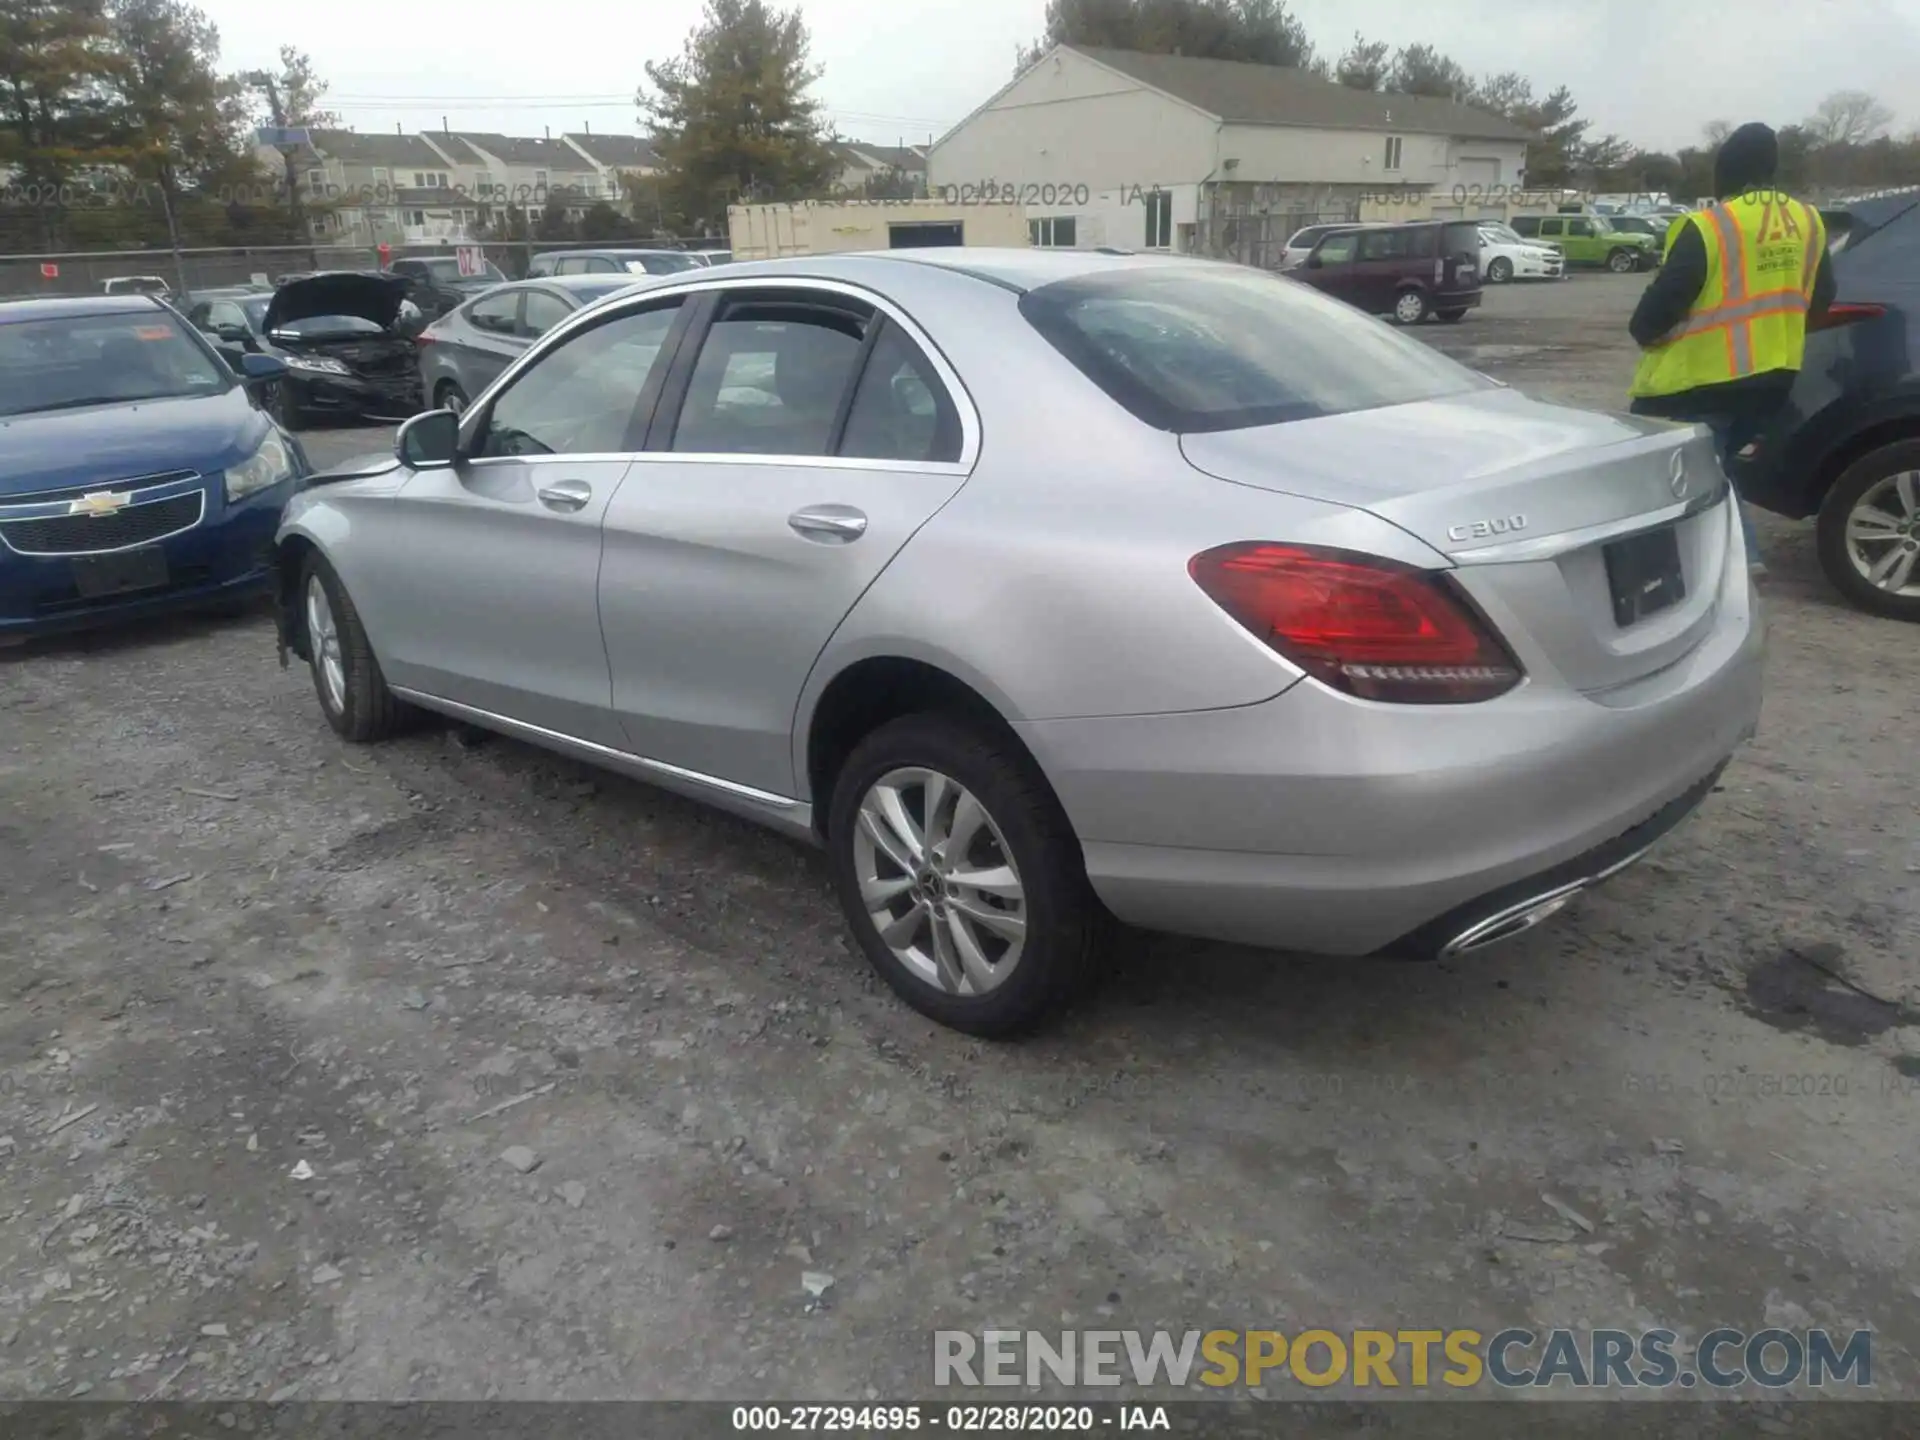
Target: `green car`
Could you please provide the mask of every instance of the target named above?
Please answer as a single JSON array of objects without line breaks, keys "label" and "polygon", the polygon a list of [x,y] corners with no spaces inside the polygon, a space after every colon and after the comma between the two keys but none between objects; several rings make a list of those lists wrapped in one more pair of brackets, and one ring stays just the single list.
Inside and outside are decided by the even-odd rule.
[{"label": "green car", "polygon": [[1662,237],[1614,228],[1608,216],[1594,214],[1517,215],[1509,223],[1521,236],[1561,250],[1569,266],[1602,266],[1616,273],[1628,273],[1658,264],[1662,251]]}]

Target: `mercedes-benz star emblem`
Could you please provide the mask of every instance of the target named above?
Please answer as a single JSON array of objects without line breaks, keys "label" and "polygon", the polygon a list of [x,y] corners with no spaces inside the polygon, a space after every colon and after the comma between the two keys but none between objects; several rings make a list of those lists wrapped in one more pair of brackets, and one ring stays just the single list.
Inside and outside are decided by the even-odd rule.
[{"label": "mercedes-benz star emblem", "polygon": [[1677,499],[1684,498],[1688,487],[1688,479],[1684,457],[1681,452],[1675,451],[1671,456],[1669,485],[1672,495]]}]

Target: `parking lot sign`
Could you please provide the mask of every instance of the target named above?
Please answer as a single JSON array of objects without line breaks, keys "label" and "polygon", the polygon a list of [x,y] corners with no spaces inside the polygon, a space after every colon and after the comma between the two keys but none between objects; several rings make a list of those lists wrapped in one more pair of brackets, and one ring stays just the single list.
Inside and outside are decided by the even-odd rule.
[{"label": "parking lot sign", "polygon": [[486,274],[486,263],[482,246],[460,246],[455,249],[459,275],[465,277],[480,276]]},{"label": "parking lot sign", "polygon": [[305,128],[263,126],[255,131],[258,144],[282,150],[306,148],[309,144],[309,131]]}]

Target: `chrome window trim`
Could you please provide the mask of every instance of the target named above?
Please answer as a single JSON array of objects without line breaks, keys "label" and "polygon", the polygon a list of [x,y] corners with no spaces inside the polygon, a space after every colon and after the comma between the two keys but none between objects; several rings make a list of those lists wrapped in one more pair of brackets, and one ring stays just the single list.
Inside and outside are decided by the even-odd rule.
[{"label": "chrome window trim", "polygon": [[[631,294],[617,292],[577,311],[534,341],[468,408],[472,421],[463,421],[461,439],[464,444],[494,395],[514,382],[521,373],[581,330],[613,321],[666,300],[689,300],[705,294],[745,289],[811,290],[867,303],[901,327],[934,368],[959,416],[962,432],[961,456],[954,462],[869,461],[852,457],[660,452],[631,452],[629,458],[861,469],[927,469],[927,473],[969,475],[977,462],[982,431],[978,409],[964,383],[930,335],[897,302],[862,285],[815,277],[775,275],[712,277],[710,271],[693,271],[690,279],[669,278]],[[560,457],[485,457],[489,459],[611,459],[614,455]]]},{"label": "chrome window trim", "polygon": [[128,510],[179,498],[188,492],[197,494],[197,506],[193,518],[186,523],[166,532],[146,538],[132,544],[90,550],[22,551],[16,548],[6,536],[6,530],[11,523],[68,518],[72,512],[62,509],[58,514],[34,517],[13,516],[0,521],[0,544],[8,551],[25,559],[40,560],[60,560],[122,553],[160,543],[197,528],[205,520],[207,492],[204,486],[193,492],[180,491],[132,502],[122,509]]}]

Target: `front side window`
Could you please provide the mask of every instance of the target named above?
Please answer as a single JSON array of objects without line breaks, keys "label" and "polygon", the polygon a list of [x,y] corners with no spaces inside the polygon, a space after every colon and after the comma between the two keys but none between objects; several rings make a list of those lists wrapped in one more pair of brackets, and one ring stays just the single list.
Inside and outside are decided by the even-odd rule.
[{"label": "front side window", "polygon": [[642,259],[629,261],[627,267],[631,272],[659,275],[680,273],[701,267],[690,255],[661,253],[649,255]]},{"label": "front side window", "polygon": [[1493,382],[1308,286],[1259,271],[1154,268],[1090,275],[1038,287],[1022,297],[1018,307],[1045,339],[1136,418],[1159,429],[1180,432],[1215,431],[1281,423],[1426,400],[1487,388]]},{"label": "front side window", "polygon": [[703,344],[674,436],[673,449],[678,452],[810,456],[827,455],[842,401],[852,383],[870,316],[811,301],[736,300],[720,311]]},{"label": "front side window", "polygon": [[475,452],[479,457],[622,453],[631,448],[631,433],[641,395],[654,371],[678,314],[678,301],[623,315],[568,338],[522,373],[488,410]]}]

